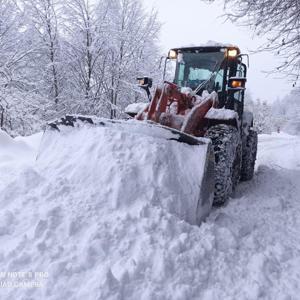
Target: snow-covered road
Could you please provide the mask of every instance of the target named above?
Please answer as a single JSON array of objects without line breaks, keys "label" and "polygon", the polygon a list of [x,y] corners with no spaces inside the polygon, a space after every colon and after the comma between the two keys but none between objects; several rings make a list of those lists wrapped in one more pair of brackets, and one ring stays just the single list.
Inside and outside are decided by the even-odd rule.
[{"label": "snow-covered road", "polygon": [[[260,135],[259,142],[257,169],[254,180],[240,184],[234,197],[226,207],[217,210],[212,214],[209,222],[214,222],[235,236],[229,246],[234,249],[226,253],[224,257],[219,253],[215,262],[218,266],[217,277],[221,279],[221,273],[225,274],[219,295],[214,289],[212,299],[242,299],[299,299],[300,291],[300,186],[300,138],[282,134],[274,134],[270,135]],[[227,247],[229,239],[224,242]],[[211,289],[216,287],[214,282]],[[228,294],[229,286],[232,290]]]},{"label": "snow-covered road", "polygon": [[[52,153],[53,145],[47,150],[53,156],[46,162],[35,161],[36,150],[40,136],[13,140],[0,133],[0,299],[131,299],[199,299],[207,300],[230,299],[279,299],[285,300],[300,299],[300,138],[284,134],[260,135],[257,168],[254,180],[240,184],[234,196],[226,207],[215,209],[206,222],[199,227],[188,224],[158,205],[164,192],[155,193],[155,184],[160,182],[169,183],[161,173],[158,182],[150,182],[151,187],[144,197],[136,198],[128,188],[124,194],[120,188],[127,186],[125,181],[116,178],[116,174],[129,174],[134,170],[136,178],[148,181],[153,168],[146,169],[147,174],[140,174],[137,166],[133,169],[128,169],[128,165],[120,168],[119,162],[126,158],[132,161],[136,156],[112,155],[111,160],[117,162],[111,170],[103,157],[100,166],[94,160],[99,150],[96,141],[83,148],[91,154],[87,157],[79,150],[74,158],[58,153]],[[107,150],[122,151],[121,141],[127,140],[125,135],[109,136],[107,132]],[[26,280],[38,287],[26,288],[20,286]],[[113,185],[107,187],[107,182],[99,183],[107,175]],[[109,169],[105,176],[97,172],[97,168]],[[26,275],[14,275],[8,272],[23,271]],[[147,202],[151,197],[156,201],[154,206]],[[144,153],[140,160],[145,161],[150,158]],[[161,164],[157,160],[157,167],[161,171]],[[113,144],[114,139],[119,141],[118,145]],[[76,160],[79,166],[71,165]]]}]

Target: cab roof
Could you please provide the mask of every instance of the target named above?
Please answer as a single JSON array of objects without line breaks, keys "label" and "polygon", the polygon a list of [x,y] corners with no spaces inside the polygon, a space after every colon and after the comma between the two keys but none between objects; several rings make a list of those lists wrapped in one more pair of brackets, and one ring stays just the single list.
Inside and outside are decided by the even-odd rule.
[{"label": "cab roof", "polygon": [[174,48],[170,49],[173,50],[177,52],[179,51],[186,52],[200,52],[198,53],[205,52],[223,52],[221,51],[236,49],[238,52],[239,55],[241,53],[240,49],[236,46],[228,45],[223,45],[221,46],[198,46],[186,47]]}]

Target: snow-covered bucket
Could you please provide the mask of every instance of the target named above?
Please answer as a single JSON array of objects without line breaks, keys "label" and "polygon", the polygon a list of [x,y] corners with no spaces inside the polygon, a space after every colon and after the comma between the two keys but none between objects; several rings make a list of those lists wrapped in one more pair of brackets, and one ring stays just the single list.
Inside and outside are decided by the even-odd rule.
[{"label": "snow-covered bucket", "polygon": [[209,212],[212,204],[213,192],[213,156],[210,145],[210,141],[206,139],[197,139],[190,136],[184,135],[194,146],[181,141],[183,135],[177,131],[150,123],[132,120],[128,121],[112,121],[104,119],[97,119],[96,125],[77,121],[74,126],[59,126],[59,131],[52,128],[47,129],[43,138],[38,160],[43,163],[50,174],[52,168],[56,176],[62,176],[74,185],[78,185],[83,198],[88,198],[91,191],[95,191],[97,195],[97,205],[105,205],[114,210],[130,206],[134,207],[147,203],[164,209],[191,224],[199,224]]}]

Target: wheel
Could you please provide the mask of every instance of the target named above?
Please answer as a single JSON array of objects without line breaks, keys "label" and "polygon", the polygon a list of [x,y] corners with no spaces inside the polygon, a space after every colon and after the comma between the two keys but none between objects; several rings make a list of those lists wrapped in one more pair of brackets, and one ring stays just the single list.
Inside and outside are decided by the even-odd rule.
[{"label": "wheel", "polygon": [[243,181],[251,180],[253,177],[254,173],[254,169],[257,152],[257,145],[258,141],[257,132],[253,130],[250,129],[248,134],[244,141],[243,145],[242,158],[241,179]]},{"label": "wheel", "polygon": [[235,186],[239,180],[240,172],[241,159],[240,158],[240,148],[241,140],[239,132],[234,126],[227,125],[223,124],[219,124],[211,127],[207,131],[205,136],[210,138],[212,142],[214,150],[215,156],[215,182],[214,201],[214,205],[221,205],[225,203],[228,199],[234,189]]},{"label": "wheel", "polygon": [[234,191],[239,182],[241,177],[242,159],[242,141],[239,137],[239,142],[237,146],[236,151],[235,159],[233,164],[232,181],[232,190]]}]

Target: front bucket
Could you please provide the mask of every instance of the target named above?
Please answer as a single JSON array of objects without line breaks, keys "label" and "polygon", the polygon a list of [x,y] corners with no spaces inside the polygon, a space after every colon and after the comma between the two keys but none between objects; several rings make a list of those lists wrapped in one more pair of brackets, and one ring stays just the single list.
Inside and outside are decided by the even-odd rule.
[{"label": "front bucket", "polygon": [[202,180],[200,186],[200,191],[198,203],[197,208],[197,224],[200,224],[209,214],[211,210],[213,203],[214,198],[215,178],[215,158],[213,148],[211,143],[209,143],[207,149],[207,154],[204,159],[205,159],[205,164],[204,164]]},{"label": "front bucket", "polygon": [[[214,160],[210,139],[197,138],[167,127],[151,122],[132,120],[113,120],[84,116],[68,116],[48,124],[43,138],[38,160],[45,161],[46,167],[62,169],[62,176],[72,184],[81,185],[83,189],[97,185],[103,186],[107,191],[105,200],[100,194],[97,200],[113,205],[115,210],[123,205],[129,206],[136,202],[141,206],[148,204],[159,207],[194,225],[199,225],[204,218],[209,214],[212,204],[214,184],[213,178]],[[65,169],[71,170],[66,175]]]}]

